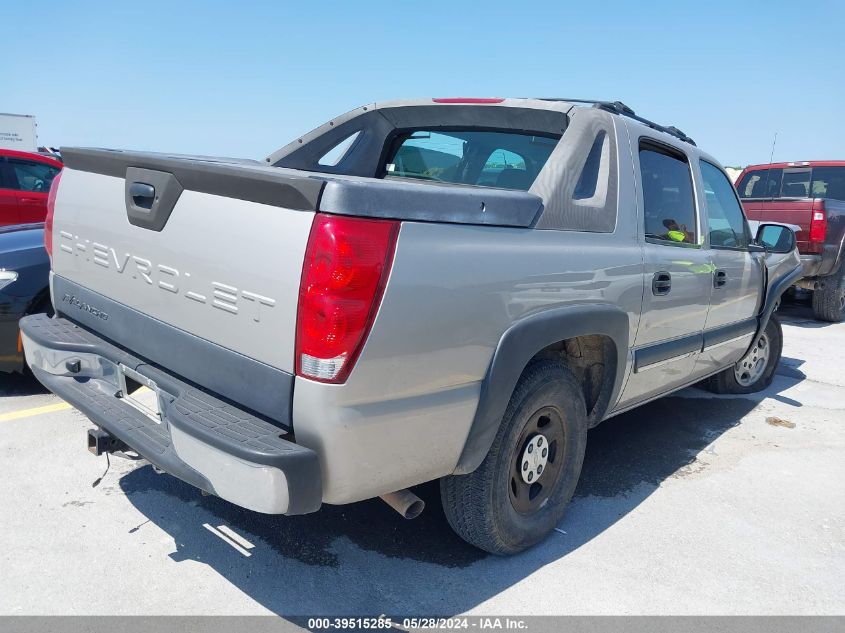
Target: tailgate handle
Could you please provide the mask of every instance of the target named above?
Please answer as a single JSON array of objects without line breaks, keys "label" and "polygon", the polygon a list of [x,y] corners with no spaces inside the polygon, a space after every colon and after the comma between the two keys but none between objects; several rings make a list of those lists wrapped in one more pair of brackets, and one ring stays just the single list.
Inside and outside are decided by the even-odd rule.
[{"label": "tailgate handle", "polygon": [[133,203],[138,207],[145,209],[151,209],[155,198],[155,188],[150,184],[139,182],[133,182],[130,186],[129,193]]},{"label": "tailgate handle", "polygon": [[183,187],[172,173],[137,167],[127,167],[124,183],[125,205],[129,223],[138,227],[158,232],[162,231],[181,195]]}]

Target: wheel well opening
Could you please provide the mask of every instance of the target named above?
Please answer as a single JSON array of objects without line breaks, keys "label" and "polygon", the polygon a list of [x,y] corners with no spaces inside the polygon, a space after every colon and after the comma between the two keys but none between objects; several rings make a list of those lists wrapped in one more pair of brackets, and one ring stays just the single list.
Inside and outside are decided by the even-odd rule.
[{"label": "wheel well opening", "polygon": [[532,360],[551,358],[564,363],[573,373],[581,386],[584,396],[590,427],[599,423],[606,412],[608,407],[615,380],[617,359],[615,345],[610,337],[603,335],[585,335],[562,340],[546,347],[535,355]]}]

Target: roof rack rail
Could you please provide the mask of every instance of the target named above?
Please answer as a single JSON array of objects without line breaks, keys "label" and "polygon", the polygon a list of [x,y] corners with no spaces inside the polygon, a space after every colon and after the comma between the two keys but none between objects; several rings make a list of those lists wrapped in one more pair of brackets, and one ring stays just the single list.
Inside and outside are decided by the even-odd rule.
[{"label": "roof rack rail", "polygon": [[610,101],[570,98],[542,98],[541,96],[540,100],[590,104],[594,107],[619,115],[631,118],[655,130],[666,133],[677,138],[682,141],[695,146],[696,144],[692,138],[688,136],[675,126],[664,126],[644,118],[636,114],[633,109],[620,101]]}]

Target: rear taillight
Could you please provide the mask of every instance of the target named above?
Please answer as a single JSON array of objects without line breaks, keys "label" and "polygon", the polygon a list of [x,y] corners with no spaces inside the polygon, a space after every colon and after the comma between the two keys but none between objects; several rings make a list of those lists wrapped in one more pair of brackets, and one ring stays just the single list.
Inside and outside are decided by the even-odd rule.
[{"label": "rear taillight", "polygon": [[809,237],[809,242],[824,242],[826,238],[827,226],[827,218],[823,200],[815,200],[813,204],[812,215],[810,226]]},{"label": "rear taillight", "polygon": [[44,235],[44,243],[48,256],[52,263],[53,227],[53,223],[56,199],[58,187],[62,176],[62,170],[53,179],[49,192],[47,202],[47,212],[45,220]]},{"label": "rear taillight", "polygon": [[392,263],[399,225],[396,221],[366,219],[328,215],[317,213],[314,220],[305,254],[298,305],[296,341],[296,370],[298,375],[323,382],[340,383],[348,376],[365,341],[379,306]]}]

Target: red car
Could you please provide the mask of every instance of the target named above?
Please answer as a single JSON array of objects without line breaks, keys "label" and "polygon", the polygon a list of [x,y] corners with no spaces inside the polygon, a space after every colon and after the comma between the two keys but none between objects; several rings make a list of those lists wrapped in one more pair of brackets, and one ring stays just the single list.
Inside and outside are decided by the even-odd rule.
[{"label": "red car", "polygon": [[813,291],[813,307],[816,318],[836,323],[845,319],[845,269],[843,253],[845,238],[845,161],[805,161],[748,166],[738,177],[736,187],[749,220],[776,222],[796,225],[801,228],[796,234],[798,248],[801,256],[804,277],[797,285],[802,288]]},{"label": "red car", "polygon": [[47,199],[51,183],[63,166],[58,159],[40,154],[4,149],[0,149],[0,226],[44,222],[47,211]]}]

